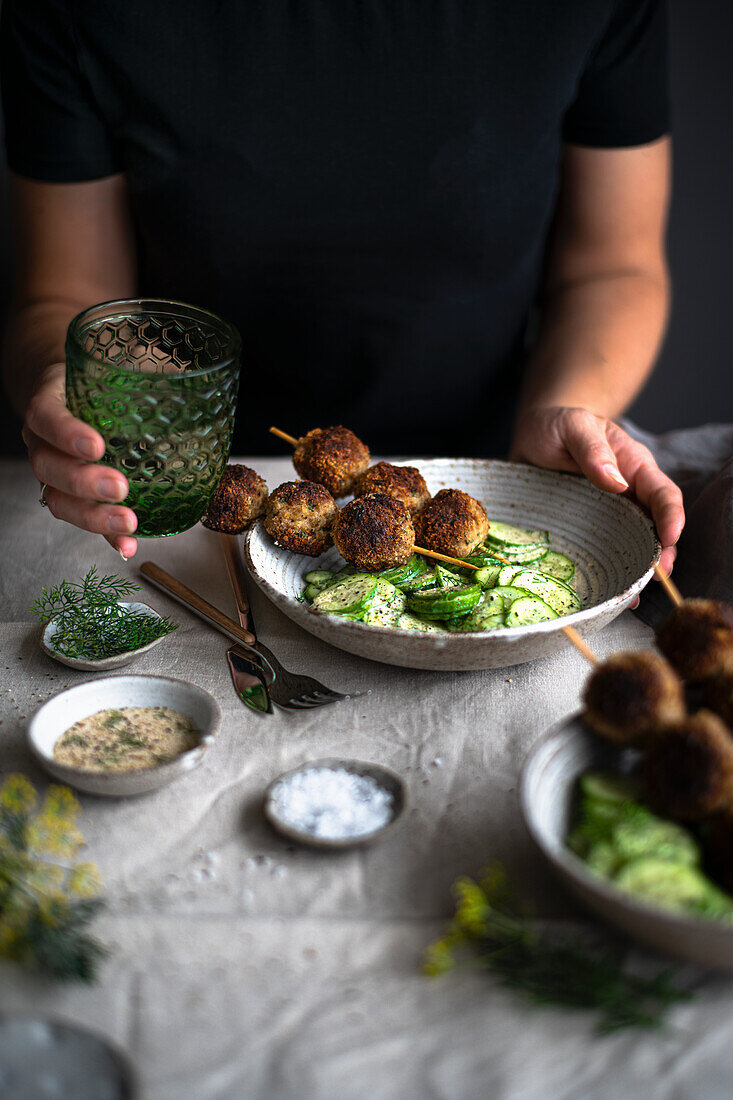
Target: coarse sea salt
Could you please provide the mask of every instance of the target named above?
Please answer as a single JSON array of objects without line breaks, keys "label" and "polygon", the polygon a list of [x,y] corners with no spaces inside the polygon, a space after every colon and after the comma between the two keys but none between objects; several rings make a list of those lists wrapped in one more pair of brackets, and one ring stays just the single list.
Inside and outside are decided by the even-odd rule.
[{"label": "coarse sea salt", "polygon": [[271,807],[280,820],[293,829],[324,839],[336,840],[359,837],[373,833],[387,824],[393,816],[394,802],[392,794],[370,776],[356,774],[345,769],[319,768],[307,769],[283,778],[271,790]]}]

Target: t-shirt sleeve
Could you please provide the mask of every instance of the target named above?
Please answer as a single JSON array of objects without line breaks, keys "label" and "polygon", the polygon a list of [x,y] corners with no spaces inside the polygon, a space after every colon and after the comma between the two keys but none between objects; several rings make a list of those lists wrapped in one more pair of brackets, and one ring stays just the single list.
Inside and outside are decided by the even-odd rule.
[{"label": "t-shirt sleeve", "polygon": [[665,0],[616,0],[603,35],[592,50],[577,86],[576,95],[565,115],[562,134],[565,141],[594,147],[623,147],[643,144],[656,140],[668,132],[670,125],[667,44],[667,14]]},{"label": "t-shirt sleeve", "polygon": [[0,17],[0,65],[7,160],[10,168],[22,176],[49,182],[75,182],[100,178],[121,170],[120,158],[109,129],[102,118],[81,64],[72,14],[65,0],[4,0]]}]

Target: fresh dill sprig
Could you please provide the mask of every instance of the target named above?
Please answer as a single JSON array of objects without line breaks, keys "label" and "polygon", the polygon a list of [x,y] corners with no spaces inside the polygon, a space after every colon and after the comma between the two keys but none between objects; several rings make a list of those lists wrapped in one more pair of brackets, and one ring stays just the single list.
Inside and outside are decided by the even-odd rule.
[{"label": "fresh dill sprig", "polygon": [[88,924],[103,904],[97,896],[100,885],[99,872],[94,864],[73,862],[85,840],[75,824],[80,806],[67,787],[50,786],[40,807],[35,789],[23,775],[12,774],[6,777],[0,788],[0,956],[20,964],[54,980],[90,982],[94,980],[99,962],[107,955],[106,949],[88,934]]},{"label": "fresh dill sprig", "polygon": [[73,583],[65,580],[50,588],[43,588],[41,594],[31,606],[30,612],[43,620],[56,619],[56,632],[53,639],[53,647],[66,657],[89,659],[101,659],[136,650],[172,632],[178,627],[168,617],[154,616],[140,610],[131,611],[119,602],[140,589],[139,585],[115,575],[98,576],[97,567],[93,565],[80,583]]},{"label": "fresh dill sprig", "polygon": [[491,971],[503,985],[535,1005],[552,1005],[596,1011],[599,1015],[597,1029],[600,1034],[608,1034],[632,1027],[659,1028],[664,1024],[667,1011],[674,1003],[689,999],[690,993],[675,986],[667,969],[651,978],[639,976],[626,969],[623,953],[608,948],[594,949],[571,940],[536,931],[532,922],[518,911],[504,868],[499,864],[493,864],[479,883],[467,878],[458,879],[454,888],[457,902],[455,916],[445,935],[427,948],[424,964],[425,973],[434,977],[453,968],[464,954],[470,956],[477,965]]}]

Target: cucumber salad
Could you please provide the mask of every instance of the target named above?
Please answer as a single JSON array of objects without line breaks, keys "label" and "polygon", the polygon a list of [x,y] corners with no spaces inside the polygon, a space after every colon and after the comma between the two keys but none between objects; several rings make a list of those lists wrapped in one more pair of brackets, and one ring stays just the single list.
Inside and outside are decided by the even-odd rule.
[{"label": "cucumber salad", "polygon": [[708,878],[701,867],[702,855],[697,839],[689,829],[654,814],[637,800],[637,786],[630,777],[598,772],[588,772],[580,778],[580,799],[576,824],[567,838],[568,847],[583,860],[589,870],[642,902],[696,917],[733,921],[733,899]]},{"label": "cucumber salad", "polygon": [[314,611],[380,627],[425,632],[483,632],[549,621],[579,610],[583,603],[571,584],[576,568],[569,557],[552,549],[548,531],[528,530],[504,523],[492,522],[486,540],[465,561],[480,568],[447,567],[414,555],[405,565],[397,566],[373,574],[361,573],[348,564],[340,572],[317,570],[307,573],[301,599],[311,604]]}]

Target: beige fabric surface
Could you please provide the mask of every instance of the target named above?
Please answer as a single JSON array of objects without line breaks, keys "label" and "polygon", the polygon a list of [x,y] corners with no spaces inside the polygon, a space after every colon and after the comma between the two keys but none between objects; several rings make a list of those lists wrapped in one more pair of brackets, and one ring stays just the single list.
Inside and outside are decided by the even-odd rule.
[{"label": "beige fabric surface", "polygon": [[[181,629],[134,666],[134,672],[172,674],[212,691],[223,711],[222,733],[198,770],[155,795],[116,801],[81,796],[88,855],[103,871],[109,908],[96,931],[114,950],[94,988],[53,988],[7,965],[0,966],[0,1011],[34,1008],[93,1025],[124,1045],[141,1071],[145,1096],[159,1100],[423,1100],[573,1100],[644,1096],[649,1100],[717,1100],[733,1092],[733,986],[727,980],[684,972],[701,990],[698,1001],[675,1010],[668,1034],[595,1038],[589,1017],[565,1011],[528,1009],[482,974],[466,974],[429,982],[418,973],[421,952],[449,915],[451,880],[500,857],[542,917],[586,921],[543,865],[522,827],[516,793],[520,764],[541,733],[576,709],[586,669],[573,649],[532,665],[477,673],[432,673],[387,667],[342,653],[300,631],[256,593],[253,600],[258,632],[284,663],[342,690],[372,690],[368,697],[309,712],[257,717],[234,695],[224,657],[228,642],[147,585],[143,598],[174,616]],[[27,608],[42,585],[81,575],[91,566],[136,577],[140,561],[154,560],[233,615],[234,607],[216,536],[200,528],[169,540],[141,541],[137,557],[126,564],[100,539],[59,523],[37,504],[38,489],[24,463],[0,464],[0,676],[0,771],[22,770],[41,786],[46,781],[25,748],[25,719],[48,696],[88,677],[46,659]],[[412,805],[403,828],[372,850],[336,855],[308,852],[277,839],[260,816],[263,789],[274,776],[301,761],[336,755],[383,762],[405,776]],[[649,629],[628,613],[592,641],[599,654],[652,643]],[[291,474],[288,460],[250,460],[273,487]]]}]

